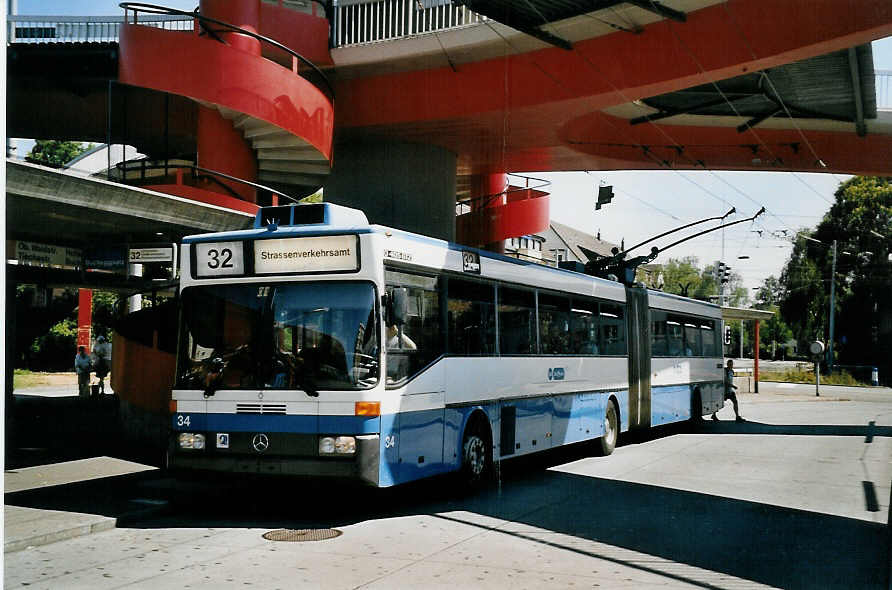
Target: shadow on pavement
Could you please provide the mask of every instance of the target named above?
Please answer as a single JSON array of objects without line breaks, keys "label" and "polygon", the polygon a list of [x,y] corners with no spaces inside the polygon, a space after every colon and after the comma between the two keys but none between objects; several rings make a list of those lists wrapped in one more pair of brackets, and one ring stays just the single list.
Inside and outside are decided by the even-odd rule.
[{"label": "shadow on pavement", "polygon": [[14,469],[99,456],[109,456],[159,466],[159,453],[147,454],[145,447],[125,443],[121,433],[118,399],[115,395],[105,395],[99,398],[80,398],[75,396],[48,397],[28,395],[15,395],[13,400],[12,417],[6,437],[6,469]]},{"label": "shadow on pavement", "polygon": [[[167,512],[126,523],[133,528],[332,528],[392,517],[426,515],[489,530],[491,535],[503,535],[613,562],[706,588],[714,587],[679,568],[661,563],[663,559],[782,588],[879,589],[888,586],[889,528],[871,522],[667,488],[542,470],[543,462],[520,459],[503,468],[499,483],[473,494],[459,492],[452,479],[438,478],[387,490],[335,486],[296,479],[222,479],[179,482],[156,472],[98,480],[6,495],[7,504],[57,510],[91,512],[113,516],[136,497],[167,501]],[[534,528],[492,526],[481,515]],[[617,548],[647,554],[630,556]]]},{"label": "shadow on pavement", "polygon": [[838,436],[875,437],[892,437],[892,426],[879,426],[874,424],[856,425],[788,425],[768,424],[749,421],[741,422],[704,420],[699,431],[706,434],[743,434],[768,435]]}]

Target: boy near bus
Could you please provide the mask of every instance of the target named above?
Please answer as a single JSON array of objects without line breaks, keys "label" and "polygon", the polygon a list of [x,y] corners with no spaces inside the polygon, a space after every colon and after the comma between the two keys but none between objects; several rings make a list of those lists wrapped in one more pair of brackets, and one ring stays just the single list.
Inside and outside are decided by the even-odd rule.
[{"label": "boy near bus", "polygon": [[[724,373],[724,400],[731,400],[736,418],[734,419],[738,422],[743,422],[744,420],[739,413],[739,407],[737,397],[735,392],[738,388],[733,384],[734,375],[733,364],[733,360],[729,358]],[[716,412],[712,414],[712,420],[719,420]]]}]

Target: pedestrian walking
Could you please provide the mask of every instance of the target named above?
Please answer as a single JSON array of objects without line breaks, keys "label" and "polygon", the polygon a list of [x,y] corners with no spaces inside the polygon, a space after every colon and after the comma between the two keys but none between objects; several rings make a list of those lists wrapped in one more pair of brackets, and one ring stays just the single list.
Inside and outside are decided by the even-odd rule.
[{"label": "pedestrian walking", "polygon": [[109,348],[104,336],[100,335],[97,340],[94,352],[94,371],[98,381],[98,391],[99,395],[104,395],[104,378],[108,375],[110,367]]},{"label": "pedestrian walking", "polygon": [[81,397],[89,397],[90,377],[92,364],[90,356],[86,354],[85,346],[79,346],[77,356],[76,354],[74,365],[78,380],[78,395]]},{"label": "pedestrian walking", "polygon": [[[724,401],[731,400],[736,418],[734,419],[738,422],[746,421],[740,416],[738,402],[735,390],[739,389],[733,383],[734,376],[733,359],[728,359],[724,372]],[[712,414],[712,420],[719,420],[717,412]]]}]

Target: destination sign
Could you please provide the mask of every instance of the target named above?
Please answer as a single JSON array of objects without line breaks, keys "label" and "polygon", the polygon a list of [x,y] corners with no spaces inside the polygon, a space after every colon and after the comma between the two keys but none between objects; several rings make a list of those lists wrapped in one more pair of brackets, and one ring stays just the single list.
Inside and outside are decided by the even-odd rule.
[{"label": "destination sign", "polygon": [[26,241],[15,241],[13,250],[15,259],[21,264],[40,266],[56,266],[81,267],[82,252],[78,249]]},{"label": "destination sign", "polygon": [[165,246],[163,247],[143,247],[135,248],[131,247],[129,250],[129,263],[173,262],[173,246]]},{"label": "destination sign", "polygon": [[258,240],[254,242],[254,268],[256,274],[355,271],[359,269],[358,237],[354,235],[346,236],[324,236]]},{"label": "destination sign", "polygon": [[229,241],[227,242],[204,242],[195,244],[196,264],[196,277],[208,277],[241,275],[245,274],[244,253],[244,241]]}]

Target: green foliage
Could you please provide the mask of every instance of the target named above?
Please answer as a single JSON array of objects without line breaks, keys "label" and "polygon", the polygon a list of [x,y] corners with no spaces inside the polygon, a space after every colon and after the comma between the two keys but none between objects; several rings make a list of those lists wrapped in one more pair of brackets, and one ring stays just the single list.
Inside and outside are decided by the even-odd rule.
[{"label": "green foliage", "polygon": [[[719,286],[714,273],[714,265],[708,265],[700,270],[698,259],[692,255],[679,259],[670,258],[664,265],[649,265],[638,269],[636,280],[651,288],[678,295],[685,295],[695,299],[707,301],[716,299],[719,295]],[[739,274],[732,272],[730,282],[726,287],[726,292],[729,296],[728,304],[732,306],[744,307],[748,300],[748,293],[742,286],[742,279]]]},{"label": "green foliage", "polygon": [[37,140],[34,146],[26,156],[27,161],[51,167],[58,168],[62,167],[72,160],[86,151],[88,147],[79,142],[51,140]]},{"label": "green foliage", "polygon": [[110,340],[113,327],[120,310],[123,303],[116,293],[94,290],[93,295],[92,330],[94,337],[103,336]]},{"label": "green foliage", "polygon": [[881,367],[881,374],[889,374],[892,369],[892,300],[888,295],[892,282],[892,263],[888,260],[892,241],[892,183],[889,178],[871,177],[854,177],[840,185],[835,194],[835,202],[807,241],[803,235],[797,235],[792,254],[780,279],[783,295],[780,307],[783,317],[800,343],[816,339],[827,340],[829,336],[829,316],[833,242],[837,243],[837,261],[834,279],[836,291],[836,327],[834,347],[838,362],[849,364],[873,364]]},{"label": "green foliage", "polygon": [[[760,381],[815,384],[815,376],[813,371],[809,371],[798,369],[781,372],[764,372],[760,371]],[[830,375],[821,375],[821,385],[865,386],[869,385],[855,379],[849,372],[841,371]]]},{"label": "green foliage", "polygon": [[77,323],[75,319],[67,318],[52,326],[47,333],[35,339],[31,346],[32,359],[36,365],[48,370],[65,370],[73,367],[73,360],[76,353],[77,333]]}]

